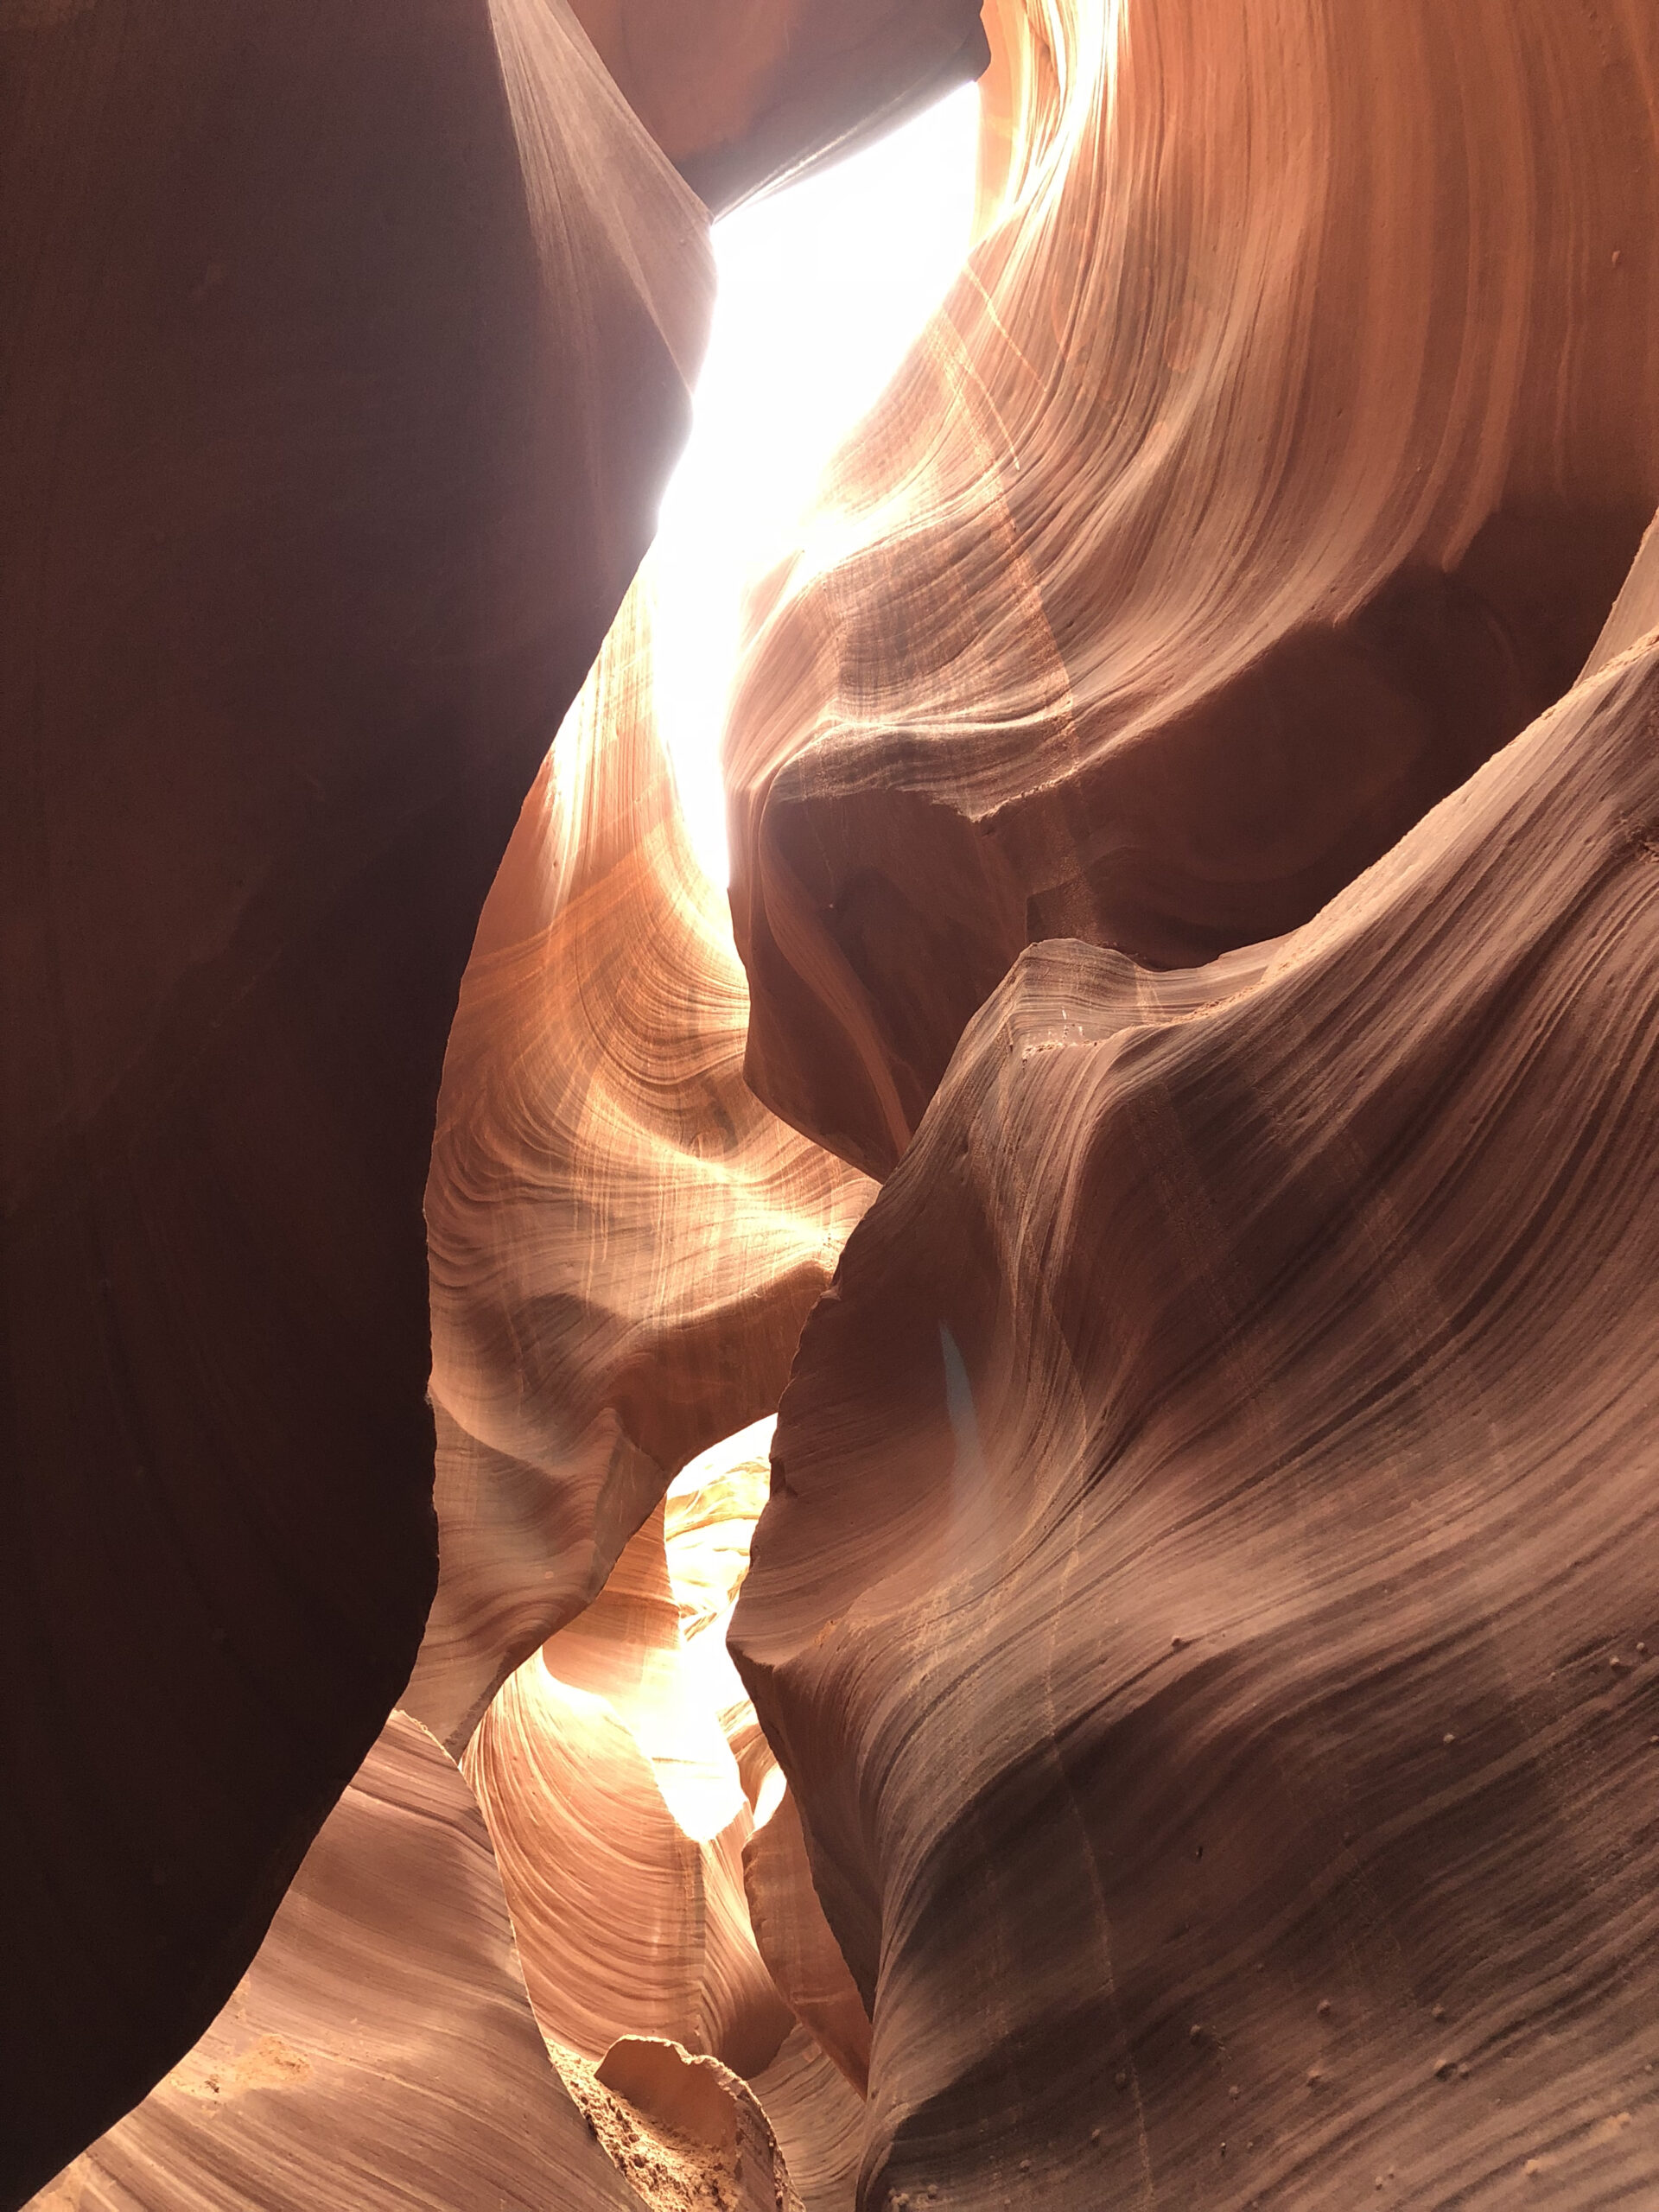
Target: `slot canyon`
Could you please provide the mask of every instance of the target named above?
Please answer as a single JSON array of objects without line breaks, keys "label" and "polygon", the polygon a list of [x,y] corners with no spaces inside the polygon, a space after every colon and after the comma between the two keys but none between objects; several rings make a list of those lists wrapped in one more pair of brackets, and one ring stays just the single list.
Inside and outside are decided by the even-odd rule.
[{"label": "slot canyon", "polygon": [[[1659,13],[1654,0],[0,0],[0,2212],[1470,2212],[1659,2207]],[[704,359],[753,358],[779,421],[808,412],[807,373],[715,319],[721,238],[871,161],[948,111],[963,126],[962,238],[868,392],[830,351],[867,314],[821,280],[818,378],[848,415],[780,539],[734,583],[714,799],[694,790],[673,671],[718,620],[668,581],[730,566],[728,515],[777,468],[738,400],[735,454],[677,479]]]}]

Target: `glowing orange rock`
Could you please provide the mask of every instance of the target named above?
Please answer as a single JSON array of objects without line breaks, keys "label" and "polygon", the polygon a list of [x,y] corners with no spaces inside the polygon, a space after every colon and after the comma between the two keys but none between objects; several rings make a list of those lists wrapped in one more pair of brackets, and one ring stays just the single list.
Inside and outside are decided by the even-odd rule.
[{"label": "glowing orange rock", "polygon": [[899,377],[840,457],[798,553],[756,600],[752,645],[728,730],[735,930],[753,995],[746,1067],[757,1091],[786,1119],[878,1176],[901,1155],[969,1019],[1027,942],[1064,936],[1113,944],[1152,967],[1184,967],[1297,926],[1569,684],[1659,497],[1652,353],[1659,266],[1649,243],[1659,188],[1659,16],[1643,0],[1588,10],[1508,0],[1145,0],[1090,9],[1009,0],[996,10],[987,119],[988,233]]},{"label": "glowing orange rock", "polygon": [[32,2212],[221,2212],[229,2205],[297,2212],[338,2205],[359,2212],[469,2205],[630,2209],[639,2201],[603,2154],[554,2068],[527,1998],[499,1875],[475,1802],[447,1753],[409,1717],[396,1713],[306,1857],[251,1968],[207,2035],[147,2099],[34,2200]]},{"label": "glowing orange rock", "polygon": [[434,1401],[439,1422],[440,1586],[407,1704],[457,1751],[506,1674],[598,1592],[620,1550],[686,1460],[773,1410],[803,1323],[872,1186],[760,1106],[741,1072],[747,998],[722,900],[693,860],[652,712],[647,601],[640,589],[628,599],[527,803],[482,918],[449,1046],[426,1201],[432,1285]]},{"label": "glowing orange rock", "polygon": [[600,1599],[509,1677],[465,1751],[463,1767],[486,1812],[518,1936],[532,2000],[550,2037],[595,2060],[621,2036],[658,2037],[716,2057],[742,2076],[758,2075],[775,2056],[794,2022],[753,1945],[744,1892],[741,1853],[755,1823],[706,1677],[689,1666],[664,1545],[663,1507],[628,1546]]}]

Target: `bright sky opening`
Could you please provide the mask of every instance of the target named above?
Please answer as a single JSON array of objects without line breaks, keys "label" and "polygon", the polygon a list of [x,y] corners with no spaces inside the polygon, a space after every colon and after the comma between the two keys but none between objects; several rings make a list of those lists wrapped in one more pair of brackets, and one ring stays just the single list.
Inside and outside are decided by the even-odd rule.
[{"label": "bright sky opening", "polygon": [[695,395],[692,435],[664,498],[654,550],[656,702],[694,850],[715,883],[728,881],[724,804],[717,754],[737,653],[742,592],[781,555],[829,458],[878,397],[958,270],[971,239],[979,105],[977,88],[969,85],[823,173],[733,213],[712,229],[719,287],[709,350]]}]

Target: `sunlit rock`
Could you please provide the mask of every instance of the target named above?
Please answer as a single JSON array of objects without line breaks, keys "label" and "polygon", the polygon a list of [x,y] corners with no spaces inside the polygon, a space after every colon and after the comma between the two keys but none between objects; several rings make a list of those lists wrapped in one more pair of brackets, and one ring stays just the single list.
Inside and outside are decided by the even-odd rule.
[{"label": "sunlit rock", "polygon": [[982,242],[894,384],[842,454],[798,552],[756,599],[748,659],[728,728],[734,923],[753,998],[746,1066],[757,1091],[785,1118],[878,1176],[901,1155],[967,1022],[1028,941],[1083,937],[1159,968],[1188,966],[1299,925],[1567,687],[1589,650],[1659,494],[1653,366],[1659,267],[1650,246],[1659,185],[1659,17],[1644,0],[1588,10],[1517,0],[1140,0],[1078,9],[1008,3],[994,10]]},{"label": "sunlit rock", "polygon": [[721,896],[693,860],[653,717],[647,601],[637,589],[629,598],[531,794],[483,914],[449,1045],[426,1201],[432,1284],[433,1398],[439,1422],[440,1586],[407,1704],[457,1751],[505,1675],[598,1593],[621,1549],[687,1460],[775,1408],[801,1325],[871,1186],[761,1107],[741,1077],[747,998]]},{"label": "sunlit rock", "polygon": [[[753,1716],[734,1674],[728,1683],[690,1659],[711,1620],[722,1633],[741,1569],[759,1500],[741,1482],[741,1465],[732,1476],[709,1471],[714,1497],[698,1516],[695,1490],[678,1548],[691,1553],[687,1638],[664,1547],[664,1508],[632,1540],[598,1601],[517,1670],[497,1694],[462,1758],[491,1829],[538,2017],[550,2037],[594,2061],[621,2037],[656,2038],[715,2056],[743,2077],[757,2076],[776,2056],[794,2019],[754,1945],[745,1896],[742,1854],[756,1822],[722,1719],[740,1736]],[[736,1495],[737,1515],[720,1512],[720,1491]],[[724,1573],[710,1556],[723,1549],[733,1564]]]},{"label": "sunlit rock", "polygon": [[1659,1853],[1651,1817],[1659,1668],[1659,596],[1649,563],[1599,667],[1298,932],[1205,972],[1149,976],[1116,951],[1068,940],[1032,947],[970,1024],[912,1147],[847,1245],[835,1287],[810,1319],[775,1434],[774,1484],[734,1619],[734,1646],[802,1820],[817,1890],[873,2018],[864,2201],[992,2207],[1040,2191],[1043,2202],[1330,2203],[1480,2197],[1545,2175],[1564,2204],[1637,2202],[1653,2187]]},{"label": "sunlit rock", "polygon": [[469,2206],[625,2212],[641,2202],[607,2159],[554,2067],[528,2001],[501,1885],[477,1805],[451,1759],[416,1723],[397,1713],[311,1847],[251,1968],[207,2035],[137,2107],[33,2200],[32,2212],[315,2212],[323,2205],[366,2212],[454,2212]]}]

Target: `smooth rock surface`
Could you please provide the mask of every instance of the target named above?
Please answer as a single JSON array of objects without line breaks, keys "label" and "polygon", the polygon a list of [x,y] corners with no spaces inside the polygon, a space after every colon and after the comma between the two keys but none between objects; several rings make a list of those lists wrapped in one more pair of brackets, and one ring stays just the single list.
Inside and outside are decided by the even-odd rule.
[{"label": "smooth rock surface", "polygon": [[914,1144],[861,1223],[805,1333],[773,1441],[774,1481],[732,1630],[734,1650],[803,1817],[819,1896],[874,2018],[861,2203],[1224,2206],[1647,2202],[1659,2171],[1659,1835],[1653,1817],[1659,1694],[1659,601],[1649,585],[1624,610],[1636,637],[1284,944],[1189,976],[1146,976],[1118,952],[1071,941],[1031,948],[969,1027]]},{"label": "smooth rock surface", "polygon": [[452,1760],[415,1721],[396,1713],[308,1853],[250,1970],[207,2034],[141,2105],[32,2201],[31,2212],[312,2212],[324,2206],[359,2212],[467,2212],[474,2206],[522,2212],[623,2212],[641,2202],[607,2158],[556,2073],[529,2004],[499,1875],[477,1806]]},{"label": "smooth rock surface", "polygon": [[1567,687],[1590,650],[1659,495],[1652,363],[1659,318],[1659,17],[1647,1],[1130,0],[1116,8],[1007,3],[992,11],[981,244],[897,378],[839,458],[796,557],[760,592],[727,734],[734,925],[753,997],[746,1067],[757,1092],[786,1119],[876,1176],[900,1157],[966,1024],[1027,942],[1081,937],[1171,969],[1296,927]]},{"label": "smooth rock surface", "polygon": [[819,1904],[797,1804],[786,1791],[770,1818],[747,1842],[742,1852],[745,1888],[753,1938],[780,1993],[861,2099],[867,2094],[870,2055],[870,2021],[865,2003]]},{"label": "smooth rock surface", "polygon": [[[721,1690],[688,1662],[664,1550],[664,1511],[660,1508],[628,1547],[598,1603],[515,1671],[496,1696],[462,1757],[491,1829],[538,2017],[550,2037],[595,2061],[621,2037],[658,2038],[715,2057],[745,2078],[760,2074],[775,2057],[794,2019],[755,1948],[745,1897],[742,1855],[755,1820],[722,1724]],[[751,1717],[735,1681],[741,1711],[731,1715],[734,1728]]]},{"label": "smooth rock surface", "polygon": [[208,2025],[248,1963],[295,1868],[407,1681],[435,1576],[423,1192],[444,1047],[479,912],[531,782],[633,574],[685,419],[711,291],[703,211],[616,93],[562,0],[440,0],[231,10],[198,0],[137,15],[117,0],[10,0],[0,11],[0,296],[5,302],[0,630],[0,1666],[6,1685],[0,1820],[0,2203],[15,2203],[142,2095]]},{"label": "smooth rock surface", "polygon": [[791,2181],[805,2212],[854,2212],[864,2139],[865,2103],[804,2024],[794,2024],[772,2061],[752,2082],[785,2156]]},{"label": "smooth rock surface", "polygon": [[526,804],[481,919],[448,1049],[426,1201],[433,1287],[433,1395],[439,1430],[440,1586],[406,1702],[458,1753],[505,1675],[596,1595],[622,1548],[686,1461],[775,1408],[801,1325],[872,1185],[760,1107],[741,1076],[747,997],[723,900],[693,859],[653,712],[648,603],[632,591]]}]

